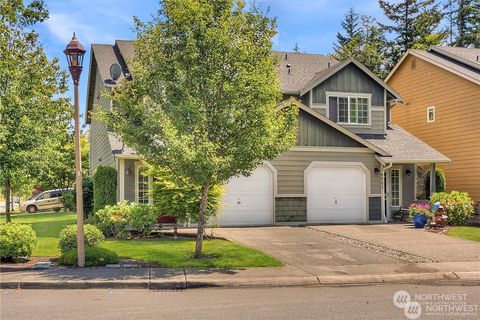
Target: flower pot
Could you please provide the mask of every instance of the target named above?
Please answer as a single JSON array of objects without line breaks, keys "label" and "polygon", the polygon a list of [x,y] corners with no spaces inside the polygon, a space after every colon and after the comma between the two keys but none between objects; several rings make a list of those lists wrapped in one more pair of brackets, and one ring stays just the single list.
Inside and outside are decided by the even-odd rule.
[{"label": "flower pot", "polygon": [[425,225],[427,221],[427,219],[426,215],[422,214],[414,214],[413,217],[413,221],[415,228],[423,228]]}]

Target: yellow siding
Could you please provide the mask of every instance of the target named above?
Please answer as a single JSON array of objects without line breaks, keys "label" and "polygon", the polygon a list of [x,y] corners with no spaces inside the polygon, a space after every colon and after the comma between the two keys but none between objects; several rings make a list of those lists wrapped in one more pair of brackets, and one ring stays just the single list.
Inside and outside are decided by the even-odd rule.
[{"label": "yellow siding", "polygon": [[[387,83],[400,93],[405,100],[403,104],[398,104],[392,108],[392,122],[398,124],[405,129],[444,154],[453,161],[451,165],[440,165],[445,172],[447,180],[447,190],[467,191],[476,202],[480,202],[480,86],[410,54],[399,67]],[[436,121],[432,123],[427,123],[427,108],[431,106],[435,106]],[[416,59],[416,68],[412,69],[412,59]]]}]

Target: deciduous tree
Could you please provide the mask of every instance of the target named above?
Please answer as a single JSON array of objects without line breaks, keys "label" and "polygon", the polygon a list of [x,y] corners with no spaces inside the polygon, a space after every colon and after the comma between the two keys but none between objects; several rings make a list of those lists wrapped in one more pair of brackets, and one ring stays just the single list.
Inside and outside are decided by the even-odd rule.
[{"label": "deciduous tree", "polygon": [[10,221],[9,199],[12,185],[18,187],[18,183],[21,179],[13,181],[18,174],[35,176],[45,163],[46,155],[56,151],[60,144],[57,137],[60,132],[65,132],[70,118],[70,106],[67,100],[58,96],[66,91],[66,74],[61,70],[55,58],[52,62],[47,58],[39,41],[37,33],[29,29],[36,23],[45,20],[49,15],[42,0],[31,1],[26,7],[22,0],[0,0],[0,178],[0,182],[4,187],[6,195],[6,222]]},{"label": "deciduous tree", "polygon": [[242,0],[203,1],[199,0],[163,0],[157,15],[152,22],[145,23],[137,21],[137,39],[131,69],[133,80],[121,84],[114,97],[119,102],[113,112],[100,116],[119,134],[126,144],[134,148],[149,164],[169,169],[173,174],[188,178],[190,182],[200,187],[200,201],[195,258],[201,258],[205,221],[205,214],[209,190],[214,185],[223,184],[234,175],[248,175],[264,161],[276,157],[279,153],[289,150],[295,142],[298,111],[293,101],[284,102],[283,108],[278,108],[281,96],[276,66],[278,62],[272,51],[272,38],[276,32],[275,20],[270,19],[253,7],[246,8]]}]

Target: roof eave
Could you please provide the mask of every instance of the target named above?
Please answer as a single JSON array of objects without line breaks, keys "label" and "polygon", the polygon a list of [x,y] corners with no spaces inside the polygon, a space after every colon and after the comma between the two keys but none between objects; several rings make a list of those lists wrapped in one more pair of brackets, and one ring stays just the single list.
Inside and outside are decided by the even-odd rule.
[{"label": "roof eave", "polygon": [[440,54],[459,62],[469,66],[477,70],[480,70],[480,65],[473,62],[464,58],[444,50],[440,47],[438,46],[430,46],[429,51],[433,51]]}]

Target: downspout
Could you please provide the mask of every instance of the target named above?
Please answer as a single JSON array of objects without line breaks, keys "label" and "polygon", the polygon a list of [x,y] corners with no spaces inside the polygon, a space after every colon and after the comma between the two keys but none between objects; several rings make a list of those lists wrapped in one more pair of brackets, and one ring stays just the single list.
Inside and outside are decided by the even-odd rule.
[{"label": "downspout", "polygon": [[384,175],[385,177],[385,172],[390,169],[393,165],[393,163],[389,163],[387,166],[383,166],[382,164],[381,175],[383,189],[382,192],[382,197],[383,213],[384,211],[383,217],[384,223],[388,223],[387,217],[387,213],[385,203],[386,203],[385,198],[385,188],[386,190],[385,180]]},{"label": "downspout", "polygon": [[384,177],[386,170],[390,169],[393,165],[393,163],[389,163],[388,165],[381,159],[376,155],[375,157],[378,162],[380,163],[381,167],[380,171],[381,179],[381,203],[382,219],[383,223],[387,223],[386,211],[385,200],[385,190],[386,188],[385,183],[385,179]]}]

